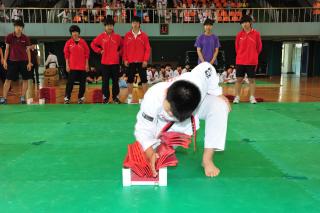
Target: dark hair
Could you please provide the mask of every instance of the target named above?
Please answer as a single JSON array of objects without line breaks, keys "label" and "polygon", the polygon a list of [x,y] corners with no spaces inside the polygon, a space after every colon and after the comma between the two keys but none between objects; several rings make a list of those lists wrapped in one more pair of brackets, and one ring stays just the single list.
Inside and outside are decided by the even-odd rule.
[{"label": "dark hair", "polygon": [[109,25],[113,25],[114,27],[115,23],[111,15],[107,15],[107,16],[104,20],[104,26]]},{"label": "dark hair", "polygon": [[173,114],[175,118],[177,118],[180,122],[185,120],[190,117],[199,104],[201,99],[201,94],[199,88],[194,84],[188,81],[183,80],[179,80],[175,82],[168,88],[166,100],[170,103],[171,111]]},{"label": "dark hair", "polygon": [[55,50],[53,49],[49,49],[49,53],[55,54]]},{"label": "dark hair", "polygon": [[69,31],[71,35],[72,33],[73,32],[78,32],[80,35],[81,30],[80,29],[77,25],[72,25],[71,27],[70,25]]},{"label": "dark hair", "polygon": [[138,16],[133,16],[132,21],[131,19],[131,24],[133,22],[137,22],[141,23],[141,18]]},{"label": "dark hair", "polygon": [[247,22],[252,23],[252,19],[249,15],[245,15],[241,18],[240,23],[241,24]]},{"label": "dark hair", "polygon": [[19,26],[23,28],[24,28],[25,25],[24,24],[22,20],[17,20],[14,22],[14,26]]},{"label": "dark hair", "polygon": [[203,25],[205,26],[206,25],[211,25],[212,27],[213,23],[213,19],[212,21],[210,18],[208,18],[204,21]]}]

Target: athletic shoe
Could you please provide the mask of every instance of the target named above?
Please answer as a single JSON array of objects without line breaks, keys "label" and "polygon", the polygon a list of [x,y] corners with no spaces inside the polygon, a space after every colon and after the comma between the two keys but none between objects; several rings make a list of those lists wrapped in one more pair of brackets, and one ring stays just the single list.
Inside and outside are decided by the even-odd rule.
[{"label": "athletic shoe", "polygon": [[26,104],[27,103],[25,97],[24,96],[20,96],[20,104]]},{"label": "athletic shoe", "polygon": [[116,104],[121,104],[121,102],[117,97],[113,99],[113,103]]},{"label": "athletic shoe", "polygon": [[84,97],[78,99],[78,104],[83,104],[85,99]]},{"label": "athletic shoe", "polygon": [[233,101],[234,104],[238,104],[240,101],[240,97],[238,96],[236,96]]},{"label": "athletic shoe", "polygon": [[109,104],[109,100],[105,98],[104,100],[103,98],[103,104]]},{"label": "athletic shoe", "polygon": [[132,104],[132,95],[128,95],[127,100],[127,104]]},{"label": "athletic shoe", "polygon": [[3,97],[0,97],[0,104],[7,104],[7,99]]},{"label": "athletic shoe", "polygon": [[70,99],[66,97],[64,99],[64,104],[70,104]]},{"label": "athletic shoe", "polygon": [[252,104],[256,104],[257,102],[254,96],[251,96],[250,99],[250,103]]}]

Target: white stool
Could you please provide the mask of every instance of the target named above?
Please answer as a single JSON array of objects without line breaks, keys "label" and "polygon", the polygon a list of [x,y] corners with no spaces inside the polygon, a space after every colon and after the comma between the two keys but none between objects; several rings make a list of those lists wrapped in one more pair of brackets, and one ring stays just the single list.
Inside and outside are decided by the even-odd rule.
[{"label": "white stool", "polygon": [[159,169],[158,177],[154,178],[142,178],[133,173],[130,168],[123,168],[122,171],[123,186],[142,185],[150,185],[167,186],[167,167],[166,167]]}]

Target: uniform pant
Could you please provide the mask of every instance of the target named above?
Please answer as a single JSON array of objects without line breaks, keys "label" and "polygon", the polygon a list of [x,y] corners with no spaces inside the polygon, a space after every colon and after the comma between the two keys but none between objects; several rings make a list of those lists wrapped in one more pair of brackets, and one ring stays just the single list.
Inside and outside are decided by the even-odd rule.
[{"label": "uniform pant", "polygon": [[78,97],[79,99],[83,97],[84,97],[84,95],[86,87],[86,78],[87,74],[85,71],[77,70],[72,70],[69,72],[68,79],[66,87],[65,96],[66,97],[69,99],[71,98],[71,94],[73,89],[74,82],[77,80],[78,80],[80,84],[79,85],[79,90]]},{"label": "uniform pant", "polygon": [[118,64],[114,64],[116,65],[101,65],[102,67],[101,71],[103,80],[102,85],[102,91],[105,99],[109,100],[110,93],[109,90],[109,80],[111,77],[112,81],[112,97],[113,101],[118,96],[119,92],[119,84],[118,82],[119,78],[120,68]]},{"label": "uniform pant", "polygon": [[199,108],[196,115],[198,116],[200,120],[205,120],[205,129],[204,148],[213,148],[218,151],[223,151],[225,147],[226,136],[227,128],[228,115],[229,111],[227,103],[219,97],[212,95],[207,95],[204,99]]}]

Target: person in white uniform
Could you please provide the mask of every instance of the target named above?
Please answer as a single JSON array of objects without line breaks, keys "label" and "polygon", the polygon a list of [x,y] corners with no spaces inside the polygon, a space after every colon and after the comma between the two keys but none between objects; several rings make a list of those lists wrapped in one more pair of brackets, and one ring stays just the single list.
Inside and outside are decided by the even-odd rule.
[{"label": "person in white uniform", "polygon": [[174,78],[177,77],[186,72],[183,68],[182,70],[182,65],[178,65],[176,69],[173,73],[173,76]]},{"label": "person in white uniform", "polygon": [[59,67],[57,56],[54,54],[54,50],[52,48],[50,51],[49,49],[49,54],[45,63],[45,67],[51,68],[55,68]]},{"label": "person in white uniform", "polygon": [[153,171],[153,175],[158,176],[155,167],[155,163],[158,156],[154,149],[161,143],[158,137],[163,127],[169,122],[173,121],[175,122],[169,131],[185,133],[192,136],[193,130],[191,120],[191,116],[195,114],[196,128],[199,129],[199,118],[205,121],[204,153],[202,159],[202,164],[206,176],[211,177],[217,176],[220,172],[219,168],[214,164],[213,157],[215,151],[223,151],[225,147],[228,114],[230,110],[230,106],[229,102],[222,94],[222,90],[219,84],[219,78],[214,67],[210,63],[204,62],[194,68],[191,72],[183,74],[177,78],[173,78],[168,82],[162,82],[155,85],[149,89],[145,95],[140,107],[140,110],[137,115],[137,120],[134,133],[137,141],[141,144]]},{"label": "person in white uniform", "polygon": [[174,73],[172,69],[171,70],[171,65],[169,64],[168,63],[165,67],[166,75],[168,79],[174,78],[173,77],[173,73]]},{"label": "person in white uniform", "polygon": [[156,68],[153,64],[149,70],[147,68],[147,76],[148,84],[151,85],[155,84],[156,83],[160,82],[160,78],[159,73],[156,69]]},{"label": "person in white uniform", "polygon": [[225,83],[232,84],[236,82],[236,70],[232,67],[231,66],[227,68],[228,69],[224,71],[220,76],[220,83]]}]

